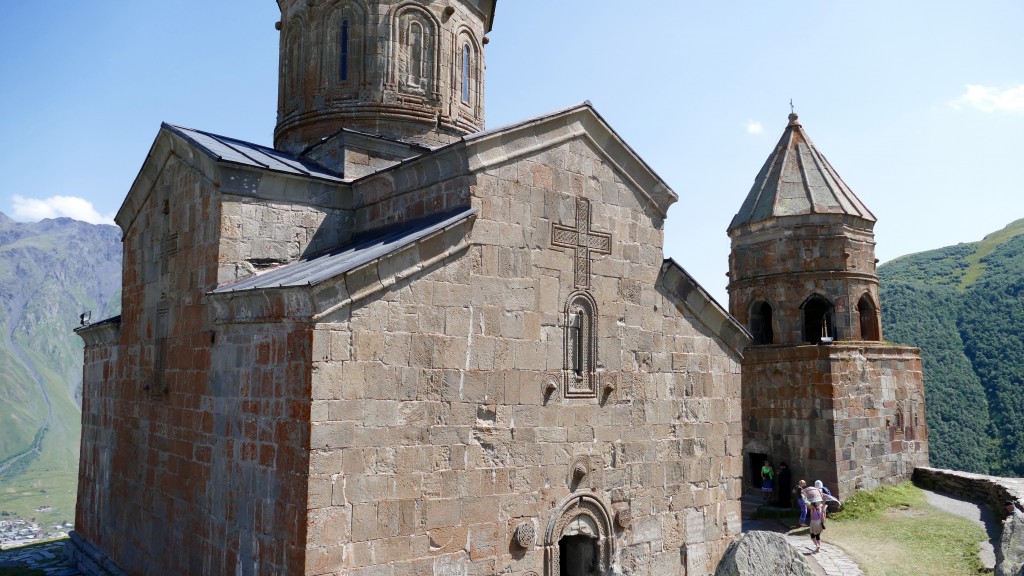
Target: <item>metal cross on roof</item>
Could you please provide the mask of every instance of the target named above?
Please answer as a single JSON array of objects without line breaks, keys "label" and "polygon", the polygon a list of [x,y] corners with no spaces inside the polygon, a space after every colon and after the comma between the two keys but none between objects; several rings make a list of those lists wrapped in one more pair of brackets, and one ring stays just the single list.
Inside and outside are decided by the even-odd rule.
[{"label": "metal cross on roof", "polygon": [[575,288],[590,288],[591,253],[610,254],[612,237],[610,233],[597,232],[591,231],[591,219],[590,200],[577,198],[576,203],[576,222],[574,226],[552,223],[551,242],[552,246],[575,249]]}]

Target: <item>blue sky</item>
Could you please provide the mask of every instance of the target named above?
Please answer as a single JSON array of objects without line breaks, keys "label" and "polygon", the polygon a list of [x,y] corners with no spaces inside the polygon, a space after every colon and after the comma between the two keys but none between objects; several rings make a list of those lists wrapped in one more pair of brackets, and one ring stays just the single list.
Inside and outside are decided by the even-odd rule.
[{"label": "blue sky", "polygon": [[[634,0],[628,3],[599,0],[500,0],[487,54],[487,126],[496,127],[587,100],[680,196],[666,223],[666,255],[676,259],[724,304],[729,241],[724,231],[784,128],[791,98],[809,136],[879,220],[875,230],[880,260],[976,239],[1024,216],[1024,33],[1024,1],[879,0],[747,1]],[[0,109],[4,110],[0,146],[0,211],[22,221],[58,216],[108,222],[119,207],[163,121],[270,145],[276,112],[278,9],[272,0],[179,0],[168,2],[54,0],[49,2],[8,2],[4,7],[5,34],[0,35]]]}]

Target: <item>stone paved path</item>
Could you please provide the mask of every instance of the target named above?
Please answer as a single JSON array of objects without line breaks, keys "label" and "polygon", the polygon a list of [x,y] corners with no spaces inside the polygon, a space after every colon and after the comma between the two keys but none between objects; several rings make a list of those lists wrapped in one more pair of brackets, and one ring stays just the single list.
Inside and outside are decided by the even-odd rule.
[{"label": "stone paved path", "polygon": [[67,567],[63,562],[63,550],[65,539],[54,541],[28,545],[4,550],[0,550],[0,568],[25,568],[38,570],[47,576],[82,576],[77,569]]},{"label": "stone paved path", "polygon": [[[814,553],[814,547],[806,527],[791,528],[780,520],[767,518],[755,518],[754,513],[762,504],[759,494],[742,497],[743,525],[744,532],[752,530],[768,530],[783,533],[791,545],[807,559],[816,573],[821,576],[863,576],[863,572],[852,558],[838,546],[823,540],[820,552]],[[794,509],[794,519],[797,514]]]},{"label": "stone paved path", "polygon": [[786,540],[803,555],[819,565],[826,576],[863,576],[863,572],[855,562],[839,547],[823,540],[820,551],[816,553],[806,528],[798,528],[785,533]]}]

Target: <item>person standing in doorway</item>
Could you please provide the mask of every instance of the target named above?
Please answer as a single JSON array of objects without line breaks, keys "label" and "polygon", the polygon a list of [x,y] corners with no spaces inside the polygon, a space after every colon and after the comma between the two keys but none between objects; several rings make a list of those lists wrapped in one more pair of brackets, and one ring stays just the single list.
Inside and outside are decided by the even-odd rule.
[{"label": "person standing in doorway", "polygon": [[774,490],[774,471],[769,460],[766,460],[761,469],[761,478],[762,482],[761,486],[764,502],[771,502]]},{"label": "person standing in doorway", "polygon": [[791,473],[785,461],[780,463],[776,478],[776,483],[779,487],[777,491],[777,499],[776,504],[778,507],[787,509],[791,507],[791,492],[790,488],[792,479]]}]

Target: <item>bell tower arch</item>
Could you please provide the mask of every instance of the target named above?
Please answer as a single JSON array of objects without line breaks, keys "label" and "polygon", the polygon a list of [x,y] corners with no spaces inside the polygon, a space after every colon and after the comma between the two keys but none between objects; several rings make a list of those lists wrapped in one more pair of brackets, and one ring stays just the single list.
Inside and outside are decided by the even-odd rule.
[{"label": "bell tower arch", "polygon": [[435,147],[484,129],[483,82],[485,36],[491,29],[497,0],[277,0],[281,10],[278,118],[274,136],[275,148],[298,154],[343,128]]}]

